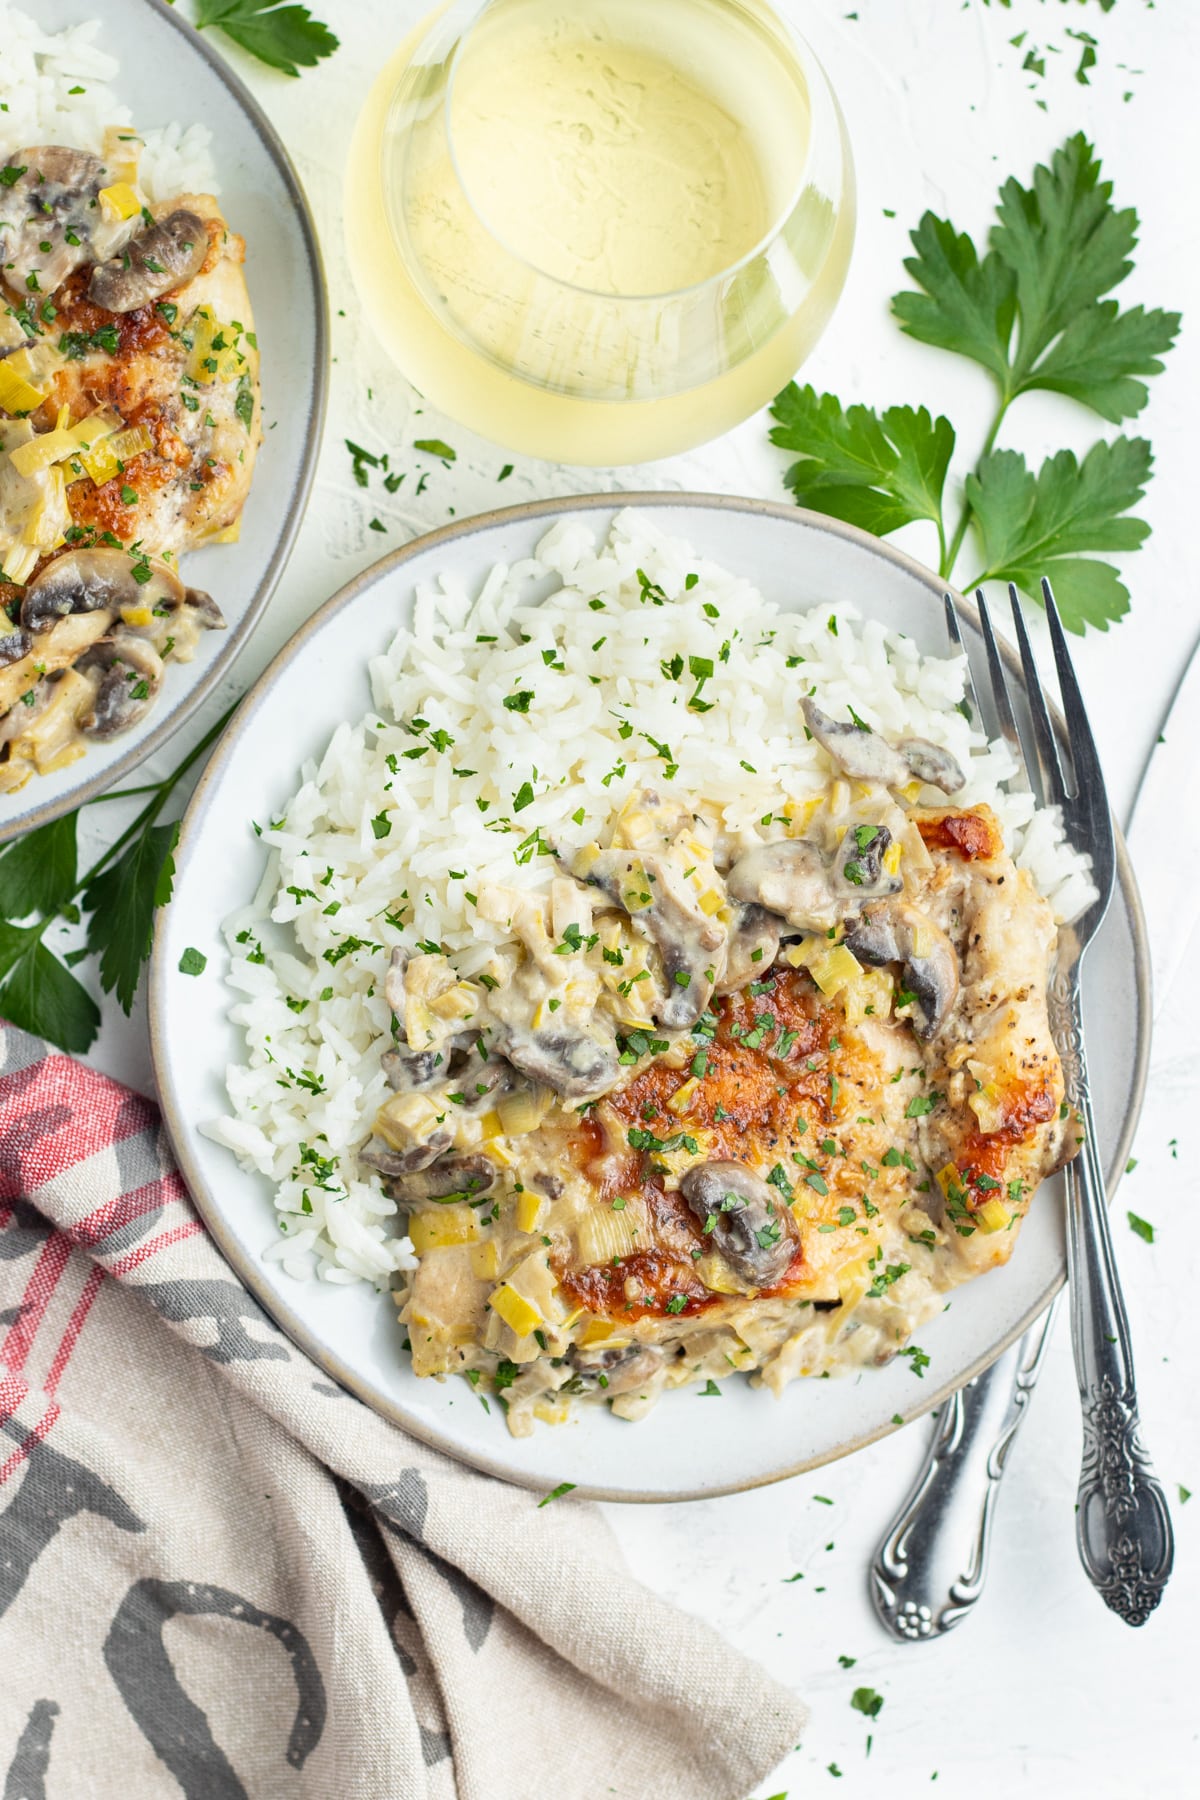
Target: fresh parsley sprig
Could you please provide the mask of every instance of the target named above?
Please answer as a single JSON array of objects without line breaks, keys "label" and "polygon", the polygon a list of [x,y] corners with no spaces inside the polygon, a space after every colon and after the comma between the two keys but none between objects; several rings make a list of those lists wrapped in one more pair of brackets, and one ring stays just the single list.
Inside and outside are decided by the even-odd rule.
[{"label": "fresh parsley sprig", "polygon": [[996,386],[996,404],[983,447],[964,483],[962,508],[952,530],[945,518],[945,484],[957,437],[949,420],[906,405],[879,413],[791,383],[772,406],[772,441],[799,454],[784,478],[799,503],[884,536],[915,520],[929,520],[937,530],[940,575],[949,579],[969,532],[979,544],[982,566],[968,587],[1008,580],[1039,601],[1041,575],[1050,576],[1065,621],[1072,630],[1105,629],[1129,610],[1129,595],[1114,568],[1091,553],[1134,550],[1150,532],[1144,521],[1130,515],[1149,481],[1153,455],[1146,439],[1121,437],[1094,445],[1081,461],[1067,450],[1048,457],[1036,474],[1016,450],[995,448],[1008,412],[1020,395],[1039,390],[1062,393],[1115,425],[1139,414],[1179,328],[1180,314],[1136,306],[1123,311],[1108,295],[1130,272],[1139,219],[1132,208],[1116,211],[1092,146],[1078,133],[1035,170],[1031,188],[1011,178],[1000,188],[996,221],[982,257],[970,237],[928,211],[910,236],[914,252],[904,265],[917,287],[894,296],[891,307],[904,332],[924,343],[965,356],[987,370]]},{"label": "fresh parsley sprig", "polygon": [[[232,715],[232,707],[167,776],[158,782],[102,795],[100,801],[150,795],[140,812],[90,869],[79,875],[77,845],[78,811],[67,814],[0,849],[0,1017],[71,1052],[87,1051],[96,1035],[101,1017],[94,997],[70,971],[84,957],[97,957],[101,990],[113,993],[128,1014],[151,942],[155,909],[170,898],[174,876],[174,854],[179,821],[157,822],[178,784],[212,746]],[[60,959],[45,945],[45,934],[55,922],[77,924],[89,914],[85,946]]]},{"label": "fresh parsley sprig", "polygon": [[198,29],[217,28],[252,56],[291,77],[299,77],[300,67],[311,67],[338,49],[339,40],[324,23],[312,17],[305,5],[279,4],[279,0],[197,0],[195,23]]}]

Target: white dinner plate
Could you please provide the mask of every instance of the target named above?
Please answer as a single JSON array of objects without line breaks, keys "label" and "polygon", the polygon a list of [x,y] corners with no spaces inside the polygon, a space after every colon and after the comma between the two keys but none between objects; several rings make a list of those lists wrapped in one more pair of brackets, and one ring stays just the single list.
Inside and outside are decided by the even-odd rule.
[{"label": "white dinner plate", "polygon": [[[448,526],[395,552],[341,590],[293,637],[248,696],[214,755],[184,820],[173,901],[159,918],[150,977],[151,1045],[165,1116],[183,1172],[205,1220],[227,1258],[283,1329],[332,1377],[417,1436],[485,1470],[543,1490],[567,1480],[591,1495],[628,1500],[692,1498],[760,1485],[852,1451],[935,1405],[999,1354],[1044,1308],[1065,1277],[1061,1178],[1040,1190],[1009,1267],[974,1280],[920,1336],[931,1366],[919,1380],[906,1357],[853,1377],[794,1383],[780,1399],[737,1378],[722,1384],[722,1404],[695,1412],[695,1390],[668,1392],[645,1422],[626,1424],[599,1407],[579,1407],[573,1422],[513,1440],[496,1405],[487,1414],[465,1381],[414,1378],[391,1300],[368,1287],[296,1282],[261,1254],[278,1237],[270,1185],[197,1130],[226,1109],[224,1069],[244,1056],[240,1034],[226,1018],[234,997],[221,978],[229,965],[219,922],[254,895],[266,855],[250,821],[277,816],[297,785],[301,761],[320,757],[337,722],[358,719],[371,705],[366,664],[409,618],[415,586],[448,571],[458,583],[478,584],[492,565],[529,556],[551,522],[578,515],[603,535],[617,506],[613,496],[534,503]],[[941,582],[905,555],[854,529],[784,505],[718,497],[668,494],[619,497],[619,504],[646,508],[653,522],[754,583],[771,600],[790,608],[850,601],[933,652],[945,654]],[[1105,1165],[1114,1179],[1124,1166],[1142,1096],[1149,1037],[1148,965],[1138,897],[1123,846],[1118,846],[1120,883],[1105,924],[1087,957],[1084,988],[1094,1095]],[[187,946],[205,953],[208,967],[199,979],[178,970]],[[971,610],[963,610],[963,628],[973,648],[981,643]]]},{"label": "white dinner plate", "polygon": [[111,786],[170,736],[203,700],[244,646],[279,580],[304,512],[320,441],[328,374],[327,302],[320,255],[308,206],[286,151],[259,105],[207,40],[162,0],[22,0],[43,28],[53,33],[93,18],[104,20],[99,44],[120,60],[120,74],[113,86],[142,130],[177,121],[209,127],[223,213],[248,246],[245,268],[260,348],[265,433],[237,544],[208,547],[184,558],[187,582],[211,593],[227,619],[226,631],[202,633],[193,662],[169,667],[160,696],[142,723],[56,773],[31,779],[18,793],[0,796],[0,842],[45,823]]}]

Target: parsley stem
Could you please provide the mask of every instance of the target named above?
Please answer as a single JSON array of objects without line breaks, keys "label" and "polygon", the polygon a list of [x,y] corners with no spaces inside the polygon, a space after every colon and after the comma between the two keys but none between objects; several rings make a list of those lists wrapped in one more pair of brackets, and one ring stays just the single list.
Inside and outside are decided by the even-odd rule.
[{"label": "parsley stem", "polygon": [[[118,838],[76,884],[73,894],[78,896],[108,866],[133,838],[153,823],[172,792],[186,773],[210,748],[226,727],[240,701],[240,696],[175,768],[160,782],[141,789],[128,790],[129,793],[150,792],[154,796]],[[100,799],[117,797],[104,794]]]},{"label": "parsley stem", "polygon": [[[947,551],[942,525],[938,523],[939,542],[941,551],[939,574],[943,579],[949,579],[961,550],[974,511],[968,500],[964,499],[962,510],[954,533]],[[974,472],[978,473],[979,464],[993,451],[998,433],[1013,396],[1006,392],[1002,396],[976,463]],[[966,592],[980,583],[972,582],[962,591]]]}]

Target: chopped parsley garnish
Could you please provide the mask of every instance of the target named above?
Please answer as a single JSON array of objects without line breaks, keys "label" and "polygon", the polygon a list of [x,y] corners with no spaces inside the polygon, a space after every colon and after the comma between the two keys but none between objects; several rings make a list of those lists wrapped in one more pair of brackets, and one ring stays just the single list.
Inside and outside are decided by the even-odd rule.
[{"label": "chopped parsley garnish", "polygon": [[863,1686],[856,1689],[851,1697],[850,1704],[853,1708],[868,1717],[876,1718],[884,1705],[884,1698],[871,1688]]}]

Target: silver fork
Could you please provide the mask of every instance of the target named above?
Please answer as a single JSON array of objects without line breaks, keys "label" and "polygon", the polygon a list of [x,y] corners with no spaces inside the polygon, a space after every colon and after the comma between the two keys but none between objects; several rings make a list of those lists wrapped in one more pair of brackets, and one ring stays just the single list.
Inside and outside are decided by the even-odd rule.
[{"label": "silver fork", "polygon": [[[1084,1450],[1077,1510],[1077,1540],[1085,1570],[1107,1604],[1130,1624],[1142,1624],[1160,1600],[1173,1563],[1173,1535],[1165,1498],[1141,1445],[1128,1324],[1115,1267],[1088,1087],[1079,994],[1079,970],[1084,950],[1102,921],[1112,893],[1115,862],[1111,821],[1099,761],[1050,586],[1042,582],[1071,749],[1069,790],[1015,588],[1010,592],[1032,723],[1032,744],[1022,742],[983,592],[976,594],[999,728],[1041,800],[1060,805],[1069,841],[1091,855],[1098,898],[1076,925],[1060,934],[1059,954],[1049,996],[1051,1022],[1062,1058],[1068,1094],[1085,1129],[1081,1154],[1068,1167],[1068,1268],[1072,1306],[1072,1335],[1083,1416]],[[871,1593],[882,1623],[904,1642],[944,1633],[967,1616],[983,1587],[992,1519],[1008,1453],[1038,1376],[1056,1307],[1016,1347],[946,1403],[918,1479],[880,1545],[871,1569]],[[945,596],[949,638],[965,653],[954,602]],[[967,691],[979,711],[968,664]]]}]

